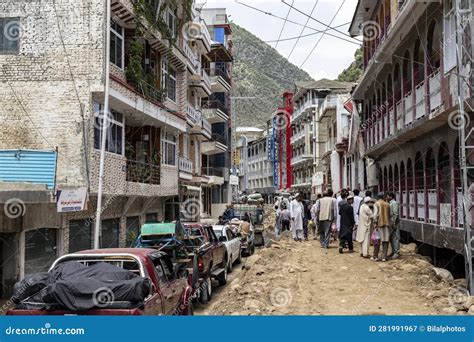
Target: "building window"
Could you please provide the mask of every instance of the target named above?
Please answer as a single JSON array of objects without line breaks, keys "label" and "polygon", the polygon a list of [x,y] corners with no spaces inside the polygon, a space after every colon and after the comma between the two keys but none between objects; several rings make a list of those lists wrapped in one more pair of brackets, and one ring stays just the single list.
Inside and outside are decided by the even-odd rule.
[{"label": "building window", "polygon": [[169,8],[167,12],[165,15],[165,21],[171,33],[173,38],[175,38],[177,34],[177,26],[176,22],[177,22],[175,13],[170,9]]},{"label": "building window", "polygon": [[41,228],[39,229],[32,230],[24,232],[24,274],[25,276],[36,273],[43,272],[47,272],[51,264],[55,261],[58,256],[58,230],[53,228]]},{"label": "building window", "polygon": [[90,249],[92,245],[92,228],[93,222],[88,220],[76,220],[72,221],[69,221],[69,253],[73,253],[76,252]]},{"label": "building window", "polygon": [[163,161],[165,165],[176,166],[176,139],[173,135],[168,133],[162,141],[163,153],[164,160]]},{"label": "building window", "polygon": [[176,103],[176,93],[177,95],[176,86],[176,70],[174,69],[166,58],[162,58],[161,78],[162,84],[162,88],[166,90],[168,99]]},{"label": "building window", "polygon": [[107,132],[106,142],[106,146],[105,150],[108,152],[120,155],[124,155],[124,119],[122,114],[110,109],[110,114],[108,120],[108,127],[103,127],[104,108],[102,104],[94,103],[93,107],[95,119],[94,124],[94,149],[101,149],[102,134],[104,130]]},{"label": "building window", "polygon": [[19,41],[21,37],[21,27],[19,18],[0,18],[0,54],[19,54]]},{"label": "building window", "polygon": [[123,67],[124,43],[124,30],[119,24],[112,20],[111,21],[110,44],[110,61],[117,66],[122,69]]},{"label": "building window", "polygon": [[214,40],[219,43],[223,45],[225,45],[225,29],[221,27],[215,27],[214,30]]},{"label": "building window", "polygon": [[444,71],[447,72],[457,65],[456,56],[456,21],[455,14],[454,1],[450,0],[448,1],[444,1],[444,42],[443,46],[444,58]]},{"label": "building window", "polygon": [[119,246],[120,219],[116,219],[112,219],[104,220],[103,219],[102,224],[101,248],[118,248]]}]

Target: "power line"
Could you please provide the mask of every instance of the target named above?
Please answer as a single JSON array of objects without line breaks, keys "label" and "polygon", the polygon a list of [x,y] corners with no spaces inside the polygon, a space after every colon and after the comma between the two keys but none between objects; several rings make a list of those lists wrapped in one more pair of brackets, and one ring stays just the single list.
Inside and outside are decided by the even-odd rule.
[{"label": "power line", "polygon": [[[291,11],[291,6],[288,11],[284,22],[281,30],[277,41],[275,45],[275,49],[276,49],[279,43],[281,37],[285,28],[289,16]],[[292,5],[294,4],[294,0],[292,1]]]},{"label": "power line", "polygon": [[[275,15],[270,12],[265,11],[247,4],[241,2],[237,0],[233,0],[237,3],[241,5],[252,9],[262,13],[276,18],[282,20],[286,20],[285,18]],[[360,46],[361,41],[356,39],[356,41],[347,39],[330,33],[325,33],[329,36]],[[307,28],[317,32],[318,33],[334,30],[333,26],[325,30],[322,30],[316,29],[312,27],[307,26]],[[293,21],[288,19],[287,22],[303,27],[305,25],[298,22]],[[353,38],[349,36],[352,40]]]},{"label": "power line", "polygon": [[[325,34],[325,31],[320,37],[306,58],[300,66],[300,68],[302,68],[304,64],[305,64],[321,41]],[[343,1],[333,17],[329,24],[330,26],[339,13],[346,1],[347,0],[343,0]]]},{"label": "power line", "polygon": [[[290,52],[287,58],[289,60],[295,49],[307,26],[309,22],[310,18],[308,17],[305,24],[300,33],[300,35],[297,39]],[[310,16],[312,15],[319,1],[320,0],[316,0],[316,1],[311,11]],[[293,3],[292,4],[293,6]]]},{"label": "power line", "polygon": [[287,3],[283,0],[282,0],[282,4],[283,3],[299,13],[302,14],[307,17],[326,27],[336,31],[336,32],[341,33],[341,34],[350,38],[358,40],[359,42],[363,42],[358,39],[354,38],[348,34],[335,28],[331,27],[331,24],[327,24],[307,14],[293,6]]},{"label": "power line", "polygon": [[[280,39],[280,42],[294,40],[301,38],[303,38],[312,36],[325,32],[330,31],[330,29],[326,29],[324,30],[316,31],[312,33],[307,34],[294,37],[292,37]],[[349,25],[352,22],[348,22],[337,26],[334,26],[334,28],[337,28]],[[263,42],[267,43],[273,43],[277,41],[278,40],[270,40],[266,41]],[[356,44],[359,45],[361,44]]]}]

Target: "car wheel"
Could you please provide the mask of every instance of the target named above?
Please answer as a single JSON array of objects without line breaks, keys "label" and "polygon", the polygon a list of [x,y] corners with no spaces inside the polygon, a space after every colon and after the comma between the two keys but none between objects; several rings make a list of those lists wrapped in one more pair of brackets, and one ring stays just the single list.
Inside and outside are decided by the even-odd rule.
[{"label": "car wheel", "polygon": [[212,288],[211,279],[209,278],[201,284],[200,299],[200,303],[204,305],[208,304],[212,297]]},{"label": "car wheel", "polygon": [[242,260],[242,253],[240,249],[239,250],[239,255],[236,261],[236,264],[240,264]]},{"label": "car wheel", "polygon": [[227,271],[228,273],[232,273],[232,254],[229,259],[228,257],[227,266]]},{"label": "car wheel", "polygon": [[218,278],[219,284],[221,286],[226,285],[227,281],[227,270],[225,267],[223,273],[222,271]]}]

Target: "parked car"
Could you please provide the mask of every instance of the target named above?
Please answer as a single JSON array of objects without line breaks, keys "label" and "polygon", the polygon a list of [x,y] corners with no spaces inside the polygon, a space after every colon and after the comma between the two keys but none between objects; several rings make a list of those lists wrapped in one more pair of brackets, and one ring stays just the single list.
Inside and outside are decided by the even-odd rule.
[{"label": "parked car", "polygon": [[223,242],[219,241],[211,225],[207,225],[198,223],[184,223],[187,232],[189,241],[194,241],[194,245],[188,245],[189,251],[197,255],[200,286],[200,302],[205,305],[212,298],[212,279],[218,280],[220,286],[227,284],[227,269],[226,248]]},{"label": "parked car", "polygon": [[232,231],[228,225],[214,225],[213,228],[214,232],[220,241],[221,241],[225,244],[226,248],[227,269],[228,273],[232,273],[232,268],[234,263],[240,263],[242,258],[241,243],[241,239]]},{"label": "parked car", "polygon": [[[188,273],[184,270],[175,270],[170,259],[166,253],[150,249],[124,248],[89,250],[63,256],[55,260],[48,273],[35,275],[44,279],[48,279],[41,291],[31,295],[19,301],[16,308],[8,311],[6,315],[177,315],[191,315],[193,311],[191,298],[192,290],[188,283]],[[127,278],[141,280],[150,287],[142,301],[136,302],[123,301],[116,298],[125,294],[133,294],[133,289],[127,280],[117,280],[118,274],[123,275]],[[84,274],[89,269],[100,267],[107,269],[108,273],[99,274],[94,278],[87,277],[82,279],[79,271],[65,275],[68,267],[77,268]],[[62,297],[66,296],[64,303],[45,301],[44,298],[55,298],[53,291],[64,284],[68,279],[74,285],[66,288],[69,290],[62,293]],[[24,285],[33,285],[36,291],[38,285],[26,279],[19,283],[22,292],[29,288]],[[97,291],[103,291],[104,301],[97,302]],[[106,287],[100,287],[94,290],[105,279]],[[84,310],[84,303],[89,304],[93,303],[90,308]],[[55,276],[62,268],[63,272],[59,278]],[[85,289],[79,289],[81,282]],[[79,291],[79,296],[75,296],[75,291]],[[48,286],[47,281],[55,286]],[[71,307],[78,306],[77,310]]]},{"label": "parked car", "polygon": [[140,234],[132,244],[132,248],[149,248],[158,250],[166,253],[170,258],[175,268],[186,267],[189,273],[189,283],[192,288],[199,288],[198,279],[198,266],[197,257],[188,246],[196,244],[195,240],[191,241],[186,232],[185,228],[180,221],[170,223],[150,223],[144,224],[141,228]]}]

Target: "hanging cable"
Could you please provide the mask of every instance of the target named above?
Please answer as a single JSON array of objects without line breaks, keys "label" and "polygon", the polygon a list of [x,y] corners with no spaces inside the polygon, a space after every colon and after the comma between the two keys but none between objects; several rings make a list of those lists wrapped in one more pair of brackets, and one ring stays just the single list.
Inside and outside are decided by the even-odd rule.
[{"label": "hanging cable", "polygon": [[[306,58],[300,66],[301,69],[313,53],[321,41],[325,34],[325,31],[320,37]],[[339,13],[346,1],[347,0],[343,0],[343,1],[333,17],[329,24],[330,26]]]},{"label": "hanging cable", "polygon": [[[289,17],[291,10],[291,6],[288,11],[284,22],[281,30],[277,41],[275,45],[275,49],[276,49],[278,45],[284,30]],[[294,0],[292,1],[292,5],[294,4]]]},{"label": "hanging cable", "polygon": [[359,40],[357,41],[361,42],[363,42],[358,39],[354,38],[350,35],[348,33],[344,32],[332,27],[331,24],[327,24],[305,13],[292,5],[289,4],[282,0],[282,4],[283,3],[288,6],[292,9],[305,16],[328,28],[329,28],[343,35],[352,39]]},{"label": "hanging cable", "polygon": [[[300,33],[300,35],[297,39],[290,52],[287,58],[289,60],[291,57],[296,47],[304,32],[309,22],[310,18],[308,17],[305,24]],[[320,0],[316,0],[316,1],[311,11],[310,16],[312,15],[319,1]]]}]

